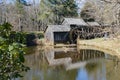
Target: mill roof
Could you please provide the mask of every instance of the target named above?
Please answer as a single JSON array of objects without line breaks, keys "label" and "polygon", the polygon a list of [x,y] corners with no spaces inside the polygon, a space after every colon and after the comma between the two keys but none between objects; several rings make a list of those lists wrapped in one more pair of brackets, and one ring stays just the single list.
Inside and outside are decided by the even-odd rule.
[{"label": "mill roof", "polygon": [[101,26],[96,22],[87,22],[88,25],[93,26]]},{"label": "mill roof", "polygon": [[70,31],[70,26],[64,25],[48,25],[48,30],[52,32],[56,32],[57,30],[57,32],[66,31]]},{"label": "mill roof", "polygon": [[64,18],[64,21],[68,23],[66,24],[75,25],[81,25],[86,26],[88,24],[81,18]]}]

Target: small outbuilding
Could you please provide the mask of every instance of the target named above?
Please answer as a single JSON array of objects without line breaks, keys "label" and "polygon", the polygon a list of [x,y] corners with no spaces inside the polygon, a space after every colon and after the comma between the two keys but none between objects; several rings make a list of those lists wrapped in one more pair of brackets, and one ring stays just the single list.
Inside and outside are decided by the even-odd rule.
[{"label": "small outbuilding", "polygon": [[69,36],[70,26],[64,25],[48,25],[48,27],[45,32],[45,36],[46,42],[51,44],[52,45],[56,44],[57,43],[67,43],[69,40]]}]

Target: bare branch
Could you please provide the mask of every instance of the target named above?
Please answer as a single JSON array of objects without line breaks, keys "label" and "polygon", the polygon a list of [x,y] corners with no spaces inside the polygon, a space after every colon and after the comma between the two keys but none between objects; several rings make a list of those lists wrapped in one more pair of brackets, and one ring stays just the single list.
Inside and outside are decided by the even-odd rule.
[{"label": "bare branch", "polygon": [[107,3],[111,3],[109,4],[114,3],[120,4],[120,1],[118,0],[114,1],[114,0],[113,1],[109,0],[100,0],[106,2]]},{"label": "bare branch", "polygon": [[108,3],[113,3],[111,1],[105,0],[100,0],[105,2]]}]

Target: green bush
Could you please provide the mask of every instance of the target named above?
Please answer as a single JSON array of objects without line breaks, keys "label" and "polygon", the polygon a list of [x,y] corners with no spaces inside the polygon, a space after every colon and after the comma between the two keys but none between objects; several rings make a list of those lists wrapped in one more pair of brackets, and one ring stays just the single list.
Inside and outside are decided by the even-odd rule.
[{"label": "green bush", "polygon": [[19,43],[26,44],[26,39],[27,33],[23,32],[19,32],[11,31],[11,32],[9,37],[10,41]]},{"label": "green bush", "polygon": [[44,38],[44,34],[42,33],[37,33],[38,38],[40,39]]},{"label": "green bush", "polygon": [[18,32],[13,32],[11,31],[12,25],[9,24],[9,23],[5,23],[2,25],[0,25],[0,80],[10,80],[14,78],[22,77],[20,73],[24,71],[26,71],[30,69],[23,64],[25,60],[24,57],[25,52],[24,49],[24,45],[18,42],[22,39],[20,39],[21,35],[22,34],[17,34],[18,36],[14,38],[11,38],[11,34],[14,34],[12,33],[16,34]]}]

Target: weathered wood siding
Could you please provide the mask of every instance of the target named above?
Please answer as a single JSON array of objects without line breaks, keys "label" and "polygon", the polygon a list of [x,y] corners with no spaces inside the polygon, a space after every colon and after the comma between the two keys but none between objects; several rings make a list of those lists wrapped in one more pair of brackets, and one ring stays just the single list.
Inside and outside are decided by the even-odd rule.
[{"label": "weathered wood siding", "polygon": [[69,32],[70,30],[70,26],[64,25],[49,25],[45,33],[45,37],[46,43],[50,43],[50,45],[54,45],[54,32]]}]

